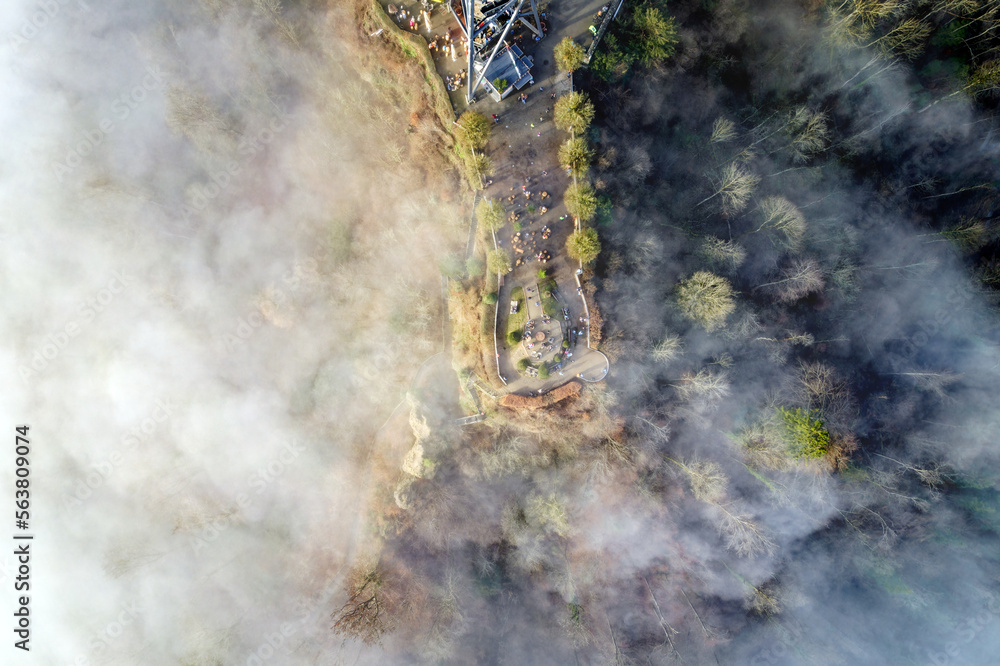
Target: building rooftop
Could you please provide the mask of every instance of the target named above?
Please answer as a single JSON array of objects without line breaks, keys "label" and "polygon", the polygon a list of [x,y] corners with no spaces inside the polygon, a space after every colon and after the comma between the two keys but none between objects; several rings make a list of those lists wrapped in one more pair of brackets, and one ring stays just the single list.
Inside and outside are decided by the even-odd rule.
[{"label": "building rooftop", "polygon": [[[526,56],[516,45],[504,44],[487,68],[483,83],[494,100],[498,102],[515,90],[519,90],[534,81],[530,70],[534,60],[530,56]],[[473,65],[477,73],[482,71],[485,62],[476,61]],[[506,81],[506,85],[501,89],[494,83]]]}]

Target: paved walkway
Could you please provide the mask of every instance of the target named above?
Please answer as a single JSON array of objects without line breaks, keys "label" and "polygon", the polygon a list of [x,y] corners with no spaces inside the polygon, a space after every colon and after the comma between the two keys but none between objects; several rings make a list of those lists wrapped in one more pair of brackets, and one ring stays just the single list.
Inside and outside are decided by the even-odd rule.
[{"label": "paved walkway", "polygon": [[[522,49],[534,58],[533,73],[535,84],[524,89],[527,96],[526,103],[519,102],[515,93],[497,104],[481,90],[472,108],[489,117],[496,114],[500,121],[494,126],[487,152],[496,168],[484,195],[501,201],[507,210],[519,212],[523,232],[536,231],[535,250],[517,255],[512,250],[512,226],[508,223],[496,234],[500,246],[511,251],[513,257],[528,259],[507,276],[498,294],[500,374],[508,380],[506,391],[526,395],[547,391],[577,376],[587,381],[600,381],[608,372],[608,360],[602,353],[587,348],[585,310],[582,297],[577,292],[575,274],[578,264],[566,256],[565,243],[574,226],[561,201],[571,179],[558,165],[558,147],[569,135],[555,128],[552,118],[553,94],[557,97],[572,91],[572,81],[556,69],[553,53],[556,44],[565,36],[570,36],[586,49],[593,40],[588,28],[597,12],[608,0],[553,0],[545,13],[550,31],[544,40],[521,42]],[[573,355],[560,374],[556,371],[546,380],[520,376],[515,366],[519,355],[507,353],[505,336],[511,289],[515,286],[535,287],[538,269],[548,268],[564,304],[570,311],[569,327],[584,331],[571,349]],[[431,12],[431,27],[428,32],[422,19],[415,30],[428,41],[447,32],[460,41],[461,31],[445,5],[437,4]],[[458,48],[455,62],[441,50],[431,51],[442,78],[455,74],[467,65],[464,48]],[[467,108],[464,87],[449,94],[457,116]],[[533,252],[549,250],[553,258],[544,265],[533,259]],[[420,16],[420,4],[412,2],[394,4]],[[532,298],[528,317],[537,319],[540,308],[533,305],[541,298]],[[551,228],[550,237],[543,242],[540,238],[543,224]],[[528,212],[528,204],[537,208],[533,214]],[[549,209],[545,214],[539,212],[542,205]],[[541,199],[541,192],[548,192],[549,198]],[[524,194],[524,190],[533,193],[529,200]],[[556,347],[563,339],[556,335]]]}]

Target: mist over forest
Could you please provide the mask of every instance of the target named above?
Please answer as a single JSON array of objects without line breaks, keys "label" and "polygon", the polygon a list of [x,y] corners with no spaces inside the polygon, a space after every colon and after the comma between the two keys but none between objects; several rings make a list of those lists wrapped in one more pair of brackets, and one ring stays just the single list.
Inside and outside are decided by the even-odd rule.
[{"label": "mist over forest", "polygon": [[[485,420],[465,427],[454,420],[476,410],[460,386],[494,357],[478,321],[491,277],[453,265],[466,252],[475,202],[461,136],[422,64],[376,3],[250,0],[144,2],[10,2],[0,9],[4,47],[2,223],[4,423],[32,426],[34,662],[49,664],[990,664],[1000,651],[1000,451],[997,187],[997,3],[984,1],[648,0],[627,6],[590,66],[573,75],[596,109],[588,130],[600,255],[582,268],[596,348],[610,359],[609,376],[548,409],[509,409],[483,395]],[[669,56],[651,63],[626,58],[636,16],[651,7],[674,19],[677,43]],[[0,555],[0,578],[12,606],[16,559]],[[483,152],[498,163],[503,146],[493,137]],[[14,497],[13,474],[3,474],[3,492]]]}]

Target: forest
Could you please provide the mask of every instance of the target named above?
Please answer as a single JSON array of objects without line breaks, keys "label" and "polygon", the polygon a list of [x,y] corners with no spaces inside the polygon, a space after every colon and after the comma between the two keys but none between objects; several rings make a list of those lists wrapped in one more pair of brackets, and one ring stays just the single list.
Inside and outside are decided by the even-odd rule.
[{"label": "forest", "polygon": [[[5,285],[0,357],[7,424],[32,424],[33,658],[53,664],[616,664],[991,664],[1000,652],[1000,399],[1000,234],[996,230],[1000,4],[992,0],[646,0],[626,3],[588,64],[576,47],[557,52],[575,90],[559,99],[557,150],[577,184],[551,196],[582,219],[568,249],[581,263],[592,345],[611,360],[606,379],[568,383],[540,399],[500,395],[483,363],[494,358],[487,310],[502,257],[476,247],[477,187],[506,167],[492,140],[469,138],[420,34],[405,31],[373,0],[220,0],[86,3],[13,1],[0,14],[10,47],[3,52],[5,156],[0,183],[6,214],[0,247]],[[10,586],[16,562],[0,555],[0,579]],[[503,226],[508,211],[481,206]]]},{"label": "forest", "polygon": [[[577,83],[597,109],[586,136],[595,154],[589,171],[599,203],[595,223],[601,254],[585,269],[603,316],[601,348],[614,368],[605,386],[588,386],[578,400],[537,412],[498,409],[485,424],[459,431],[434,418],[435,406],[412,398],[411,427],[434,473],[413,475],[405,510],[393,505],[394,471],[385,470],[379,535],[370,560],[354,568],[335,627],[346,637],[381,645],[394,660],[416,663],[979,664],[995,655],[1000,594],[997,452],[991,434],[997,418],[997,372],[996,93],[999,87],[995,32],[1000,8],[988,2],[721,2],[642,3],[628,8]],[[635,46],[651,28],[667,35],[668,48],[648,59]]]}]

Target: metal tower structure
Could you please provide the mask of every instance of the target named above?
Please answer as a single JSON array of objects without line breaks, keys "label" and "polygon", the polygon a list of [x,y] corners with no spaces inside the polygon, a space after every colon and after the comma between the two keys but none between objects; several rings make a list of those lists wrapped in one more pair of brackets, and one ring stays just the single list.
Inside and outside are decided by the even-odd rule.
[{"label": "metal tower structure", "polygon": [[490,66],[499,53],[503,52],[511,58],[506,39],[513,27],[520,21],[540,40],[544,35],[535,0],[451,0],[449,7],[462,30],[468,44],[468,81],[467,102],[472,103],[475,92],[482,83]]}]

